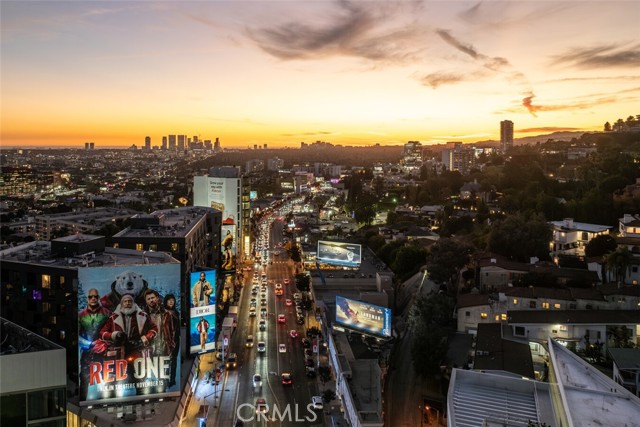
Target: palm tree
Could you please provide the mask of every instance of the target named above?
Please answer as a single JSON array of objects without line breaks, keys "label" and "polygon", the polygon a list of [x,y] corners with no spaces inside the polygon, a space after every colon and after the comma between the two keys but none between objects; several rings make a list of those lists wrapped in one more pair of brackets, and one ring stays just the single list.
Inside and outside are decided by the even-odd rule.
[{"label": "palm tree", "polygon": [[618,247],[616,250],[605,256],[606,265],[615,275],[616,282],[620,283],[624,283],[627,275],[628,270],[633,261],[633,256],[626,247]]}]

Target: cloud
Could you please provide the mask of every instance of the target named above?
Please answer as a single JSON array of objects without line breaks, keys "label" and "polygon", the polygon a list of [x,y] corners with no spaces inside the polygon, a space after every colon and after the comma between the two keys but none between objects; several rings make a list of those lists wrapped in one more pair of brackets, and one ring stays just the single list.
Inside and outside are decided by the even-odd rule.
[{"label": "cloud", "polygon": [[517,133],[521,133],[544,132],[566,132],[579,131],[584,130],[580,128],[566,127],[532,127],[534,128],[517,129]]},{"label": "cloud", "polygon": [[419,78],[419,80],[422,84],[426,86],[430,86],[435,89],[441,85],[452,84],[461,82],[469,80],[467,75],[453,73],[437,72]]},{"label": "cloud", "polygon": [[402,3],[393,4],[361,3],[343,1],[338,3],[339,8],[330,19],[318,23],[308,24],[298,20],[273,27],[265,27],[254,30],[247,29],[248,37],[262,50],[272,56],[282,60],[301,60],[318,59],[333,56],[351,56],[376,61],[403,63],[417,56],[421,51],[419,37],[425,30],[410,22],[394,23],[394,19],[402,16],[394,9],[408,6]]},{"label": "cloud", "polygon": [[333,135],[337,134],[335,132],[327,131],[318,131],[314,132],[294,133],[289,133],[281,134],[281,136],[288,137],[297,137],[321,135]]},{"label": "cloud", "polygon": [[597,68],[620,67],[640,67],[640,43],[623,46],[609,45],[604,45],[580,48],[573,48],[554,57],[553,65],[568,65],[580,68],[586,68],[590,69]]}]

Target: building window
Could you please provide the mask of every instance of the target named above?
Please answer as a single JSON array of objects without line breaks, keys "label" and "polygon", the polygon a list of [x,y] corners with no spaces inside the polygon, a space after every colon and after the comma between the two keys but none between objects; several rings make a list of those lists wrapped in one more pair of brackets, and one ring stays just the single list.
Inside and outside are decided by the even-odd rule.
[{"label": "building window", "polygon": [[465,317],[470,317],[470,311],[466,311],[465,313]]},{"label": "building window", "polygon": [[575,310],[577,306],[575,303],[570,303],[569,305],[569,309],[571,309]]},{"label": "building window", "polygon": [[565,325],[560,325],[560,331],[566,332],[567,330],[567,326]]},{"label": "building window", "polygon": [[135,248],[138,251],[143,251],[144,246],[143,245],[142,243],[136,243]]},{"label": "building window", "polygon": [[501,313],[501,319],[502,321],[506,321],[507,319],[507,315],[503,313],[502,315]]},{"label": "building window", "polygon": [[119,243],[113,243],[113,248],[119,248]]},{"label": "building window", "polygon": [[550,308],[550,304],[547,302],[543,302],[542,304],[542,308],[544,309],[548,309]]},{"label": "building window", "polygon": [[157,251],[157,244],[150,244],[149,246],[149,250],[152,251]]},{"label": "building window", "polygon": [[559,332],[556,330],[552,330],[553,335],[554,334],[557,334]]},{"label": "building window", "polygon": [[51,276],[47,274],[43,274],[41,277],[42,288],[45,289],[50,289],[51,287]]},{"label": "building window", "polygon": [[172,252],[178,252],[179,249],[178,244],[179,243],[171,243],[171,248]]},{"label": "building window", "polygon": [[497,323],[500,319],[500,316],[498,315],[495,316],[495,320]]},{"label": "building window", "polygon": [[481,320],[482,319],[487,319],[488,316],[487,313],[480,313]]},{"label": "building window", "polygon": [[555,303],[554,306],[555,309],[559,309],[561,308],[561,304],[557,303]]},{"label": "building window", "polygon": [[515,298],[513,300],[513,305],[518,305],[518,300],[519,299]]},{"label": "building window", "polygon": [[520,326],[516,326],[514,330],[514,335],[521,336],[525,336],[525,328]]},{"label": "building window", "polygon": [[531,309],[532,308],[536,308],[536,301],[530,301],[529,305]]},{"label": "building window", "polygon": [[48,313],[51,309],[51,304],[47,302],[43,302],[42,305],[42,312],[44,313]]}]

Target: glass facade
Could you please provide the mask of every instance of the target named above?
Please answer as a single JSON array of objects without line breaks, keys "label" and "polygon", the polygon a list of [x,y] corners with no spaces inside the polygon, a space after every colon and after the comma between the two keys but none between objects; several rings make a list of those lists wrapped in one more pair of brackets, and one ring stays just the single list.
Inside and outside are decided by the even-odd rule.
[{"label": "glass facade", "polygon": [[57,388],[55,389],[41,390],[22,393],[18,393],[0,396],[0,407],[3,409],[0,412],[0,425],[5,426],[54,427],[64,427],[66,424],[66,388]]}]

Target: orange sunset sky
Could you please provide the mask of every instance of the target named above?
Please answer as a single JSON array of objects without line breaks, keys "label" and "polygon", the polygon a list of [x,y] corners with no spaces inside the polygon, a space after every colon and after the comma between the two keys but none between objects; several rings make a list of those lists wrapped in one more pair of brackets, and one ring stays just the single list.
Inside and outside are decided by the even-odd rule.
[{"label": "orange sunset sky", "polygon": [[499,121],[513,120],[517,137],[548,133],[559,130],[602,130],[604,122],[640,113],[640,3],[636,1],[396,1],[108,1],[4,1],[0,2],[1,145],[29,147],[80,146],[91,140],[99,147],[142,145],[147,135],[159,146],[163,135],[184,134],[205,139],[220,138],[223,147],[243,147],[266,144],[270,147],[298,147],[299,143],[320,140],[342,145],[401,144],[409,140],[431,143],[499,139]]}]

